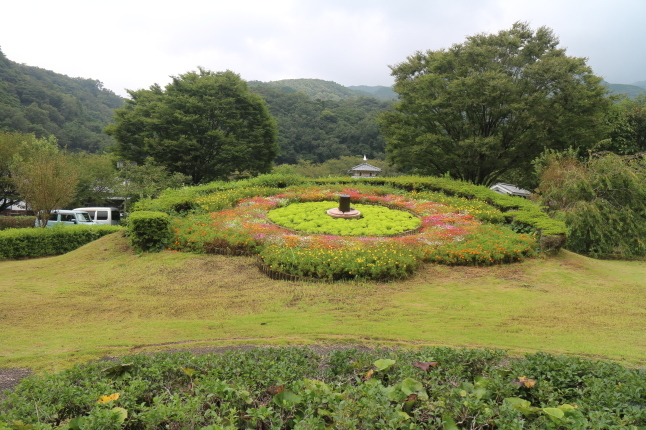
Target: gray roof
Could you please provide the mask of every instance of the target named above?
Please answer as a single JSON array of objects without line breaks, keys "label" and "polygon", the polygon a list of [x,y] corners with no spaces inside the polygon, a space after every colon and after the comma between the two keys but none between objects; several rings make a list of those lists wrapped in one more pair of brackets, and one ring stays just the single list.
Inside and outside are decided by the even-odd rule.
[{"label": "gray roof", "polygon": [[489,188],[499,193],[504,194],[515,196],[519,196],[526,197],[532,194],[530,191],[517,187],[514,184],[498,183]]},{"label": "gray roof", "polygon": [[349,170],[349,172],[360,171],[382,172],[382,169],[367,163],[363,163],[353,167]]}]

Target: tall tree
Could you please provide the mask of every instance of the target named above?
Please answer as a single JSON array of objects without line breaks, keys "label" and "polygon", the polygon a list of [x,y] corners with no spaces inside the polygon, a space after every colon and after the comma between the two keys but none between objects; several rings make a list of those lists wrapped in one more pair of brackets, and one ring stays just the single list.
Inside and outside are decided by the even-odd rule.
[{"label": "tall tree", "polygon": [[449,174],[455,178],[489,186],[512,168],[531,171],[530,162],[547,148],[560,149],[571,147],[586,149],[602,138],[605,132],[603,117],[610,104],[600,78],[594,75],[584,59],[567,56],[550,29],[542,27],[534,31],[525,23],[515,23],[511,29],[494,34],[478,34],[446,50],[419,52],[392,68],[392,75],[397,79],[394,88],[399,94],[400,100],[393,110],[382,114],[380,124],[387,140],[387,153],[391,161],[400,169],[426,174]]},{"label": "tall tree", "polygon": [[253,175],[270,171],[278,149],[276,142],[276,125],[261,97],[248,91],[246,83],[236,74],[230,71],[214,73],[200,68],[198,72],[191,72],[175,77],[163,90],[157,83],[146,90],[129,91],[132,100],[127,100],[124,108],[116,111],[116,122],[108,127],[106,131],[117,139],[116,153],[125,159],[142,163],[148,157],[169,170],[187,175],[196,183],[226,178],[237,173]]},{"label": "tall tree", "polygon": [[48,138],[36,139],[22,145],[19,152],[14,157],[11,169],[16,189],[20,195],[31,209],[36,213],[42,227],[46,226],[50,214],[53,210],[62,208],[72,201],[78,179],[78,174],[71,160],[58,147],[55,137],[51,136]]},{"label": "tall tree", "polygon": [[21,199],[15,186],[14,179],[12,175],[11,167],[14,156],[19,152],[21,146],[26,142],[32,142],[36,137],[32,134],[25,134],[18,132],[0,132],[0,211],[1,211],[19,202]]}]

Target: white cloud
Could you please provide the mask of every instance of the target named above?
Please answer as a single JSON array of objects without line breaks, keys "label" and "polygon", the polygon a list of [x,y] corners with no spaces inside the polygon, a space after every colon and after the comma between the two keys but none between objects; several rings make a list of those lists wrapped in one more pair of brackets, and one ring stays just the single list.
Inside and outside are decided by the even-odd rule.
[{"label": "white cloud", "polygon": [[641,53],[642,20],[646,13],[646,3],[642,0],[531,0],[457,0],[453,2],[413,0],[388,1],[384,0],[330,0],[325,2],[304,0],[277,0],[270,2],[257,0],[217,1],[200,0],[168,1],[115,0],[110,2],[90,2],[83,0],[33,0],[28,2],[13,2],[3,5],[3,23],[0,27],[0,47],[10,60],[44,68],[68,75],[98,79],[115,92],[125,94],[124,89],[146,88],[154,83],[167,84],[170,75],[177,75],[202,66],[212,70],[232,70],[248,80],[256,79],[265,81],[289,78],[316,78],[335,81],[344,85],[388,85],[392,83],[388,66],[401,62],[418,50],[437,50],[463,41],[467,35],[483,32],[495,32],[510,27],[514,21],[529,21],[534,28],[544,25],[552,28],[570,55],[588,57],[591,68],[611,82],[628,83],[646,79],[646,59]]}]

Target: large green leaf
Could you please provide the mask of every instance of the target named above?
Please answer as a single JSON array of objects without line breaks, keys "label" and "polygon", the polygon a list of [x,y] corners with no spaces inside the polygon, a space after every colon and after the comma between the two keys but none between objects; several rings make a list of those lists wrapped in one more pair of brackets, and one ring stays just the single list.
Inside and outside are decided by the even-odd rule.
[{"label": "large green leaf", "polygon": [[128,414],[127,410],[121,407],[115,407],[111,409],[118,417],[118,423],[122,423],[127,419],[128,415]]},{"label": "large green leaf", "polygon": [[274,395],[273,401],[279,406],[284,408],[288,408],[294,406],[302,401],[302,397],[292,392],[287,390],[283,390],[275,396]]},{"label": "large green leaf", "polygon": [[375,360],[374,364],[378,371],[384,371],[390,369],[396,362],[395,360],[389,359],[381,359],[376,361]]},{"label": "large green leaf", "polygon": [[401,390],[407,395],[417,393],[423,390],[423,386],[422,383],[417,381],[410,378],[406,378],[401,384]]},{"label": "large green leaf", "polygon": [[542,411],[550,417],[553,421],[557,423],[561,421],[564,416],[564,412],[562,409],[558,408],[542,408]]},{"label": "large green leaf", "polygon": [[444,422],[443,426],[443,430],[459,430],[454,420],[450,417],[446,415],[442,415],[444,416],[442,417]]}]

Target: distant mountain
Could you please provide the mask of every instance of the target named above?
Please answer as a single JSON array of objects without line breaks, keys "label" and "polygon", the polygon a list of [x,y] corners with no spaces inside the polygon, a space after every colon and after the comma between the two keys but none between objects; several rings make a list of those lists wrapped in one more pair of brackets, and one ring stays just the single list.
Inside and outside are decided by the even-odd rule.
[{"label": "distant mountain", "polygon": [[646,81],[637,81],[639,82],[634,82],[632,85],[641,87],[645,89],[646,89]]},{"label": "distant mountain", "polygon": [[638,95],[646,91],[645,87],[635,85],[619,84],[611,84],[604,81],[603,83],[605,84],[613,95],[625,95],[629,98],[634,98]]},{"label": "distant mountain", "polygon": [[[339,89],[330,85],[325,85],[328,90],[339,90],[337,96],[344,94],[347,98],[336,100],[318,100],[303,91],[297,91],[293,88],[276,83],[256,82],[248,82],[251,91],[261,96],[267,103],[270,112],[278,123],[278,134],[277,138],[280,148],[280,153],[276,160],[276,164],[295,164],[301,161],[320,163],[346,156],[361,157],[366,154],[370,159],[383,159],[385,155],[385,140],[379,129],[376,119],[379,114],[391,107],[392,102],[378,100],[373,97],[359,97],[343,87]],[[317,85],[326,81],[308,80],[301,80]],[[322,93],[319,87],[314,96]]]},{"label": "distant mountain", "polygon": [[99,80],[80,78],[73,78],[47,70],[10,61],[0,50],[0,130],[15,131],[27,133],[33,133],[37,136],[54,135],[58,140],[59,145],[75,151],[81,150],[91,152],[103,151],[115,141],[103,132],[108,123],[112,122],[113,110],[122,106],[125,100],[104,87]]},{"label": "distant mountain", "polygon": [[371,96],[380,100],[388,101],[391,100],[397,100],[398,96],[396,92],[390,87],[382,86],[365,86],[350,86],[347,88],[365,93],[369,93]]},{"label": "distant mountain", "polygon": [[319,79],[287,79],[268,82],[252,81],[248,82],[249,86],[269,86],[280,89],[284,92],[301,92],[307,94],[311,99],[337,101],[351,99],[356,99],[360,97],[370,97],[382,100],[391,100],[391,98],[384,98],[374,90],[367,91],[362,88],[369,89],[388,88],[386,87],[346,87],[331,81],[327,81]]}]

